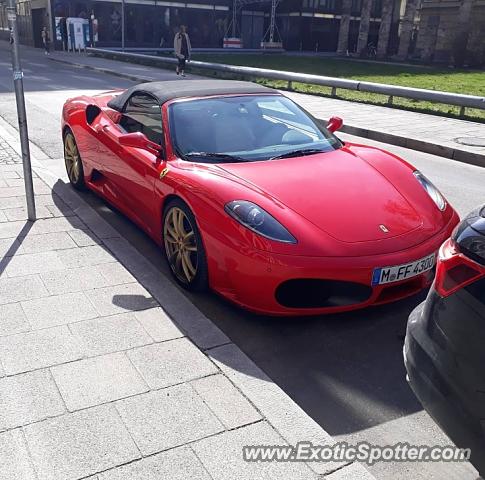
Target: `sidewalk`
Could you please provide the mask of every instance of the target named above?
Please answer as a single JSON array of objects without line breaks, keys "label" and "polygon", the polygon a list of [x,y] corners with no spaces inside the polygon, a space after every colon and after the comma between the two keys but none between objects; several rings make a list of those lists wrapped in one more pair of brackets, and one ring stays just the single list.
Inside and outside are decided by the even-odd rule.
[{"label": "sidewalk", "polygon": [[[332,116],[341,116],[344,120],[343,132],[432,154],[479,166],[485,166],[485,146],[475,147],[458,143],[456,139],[471,141],[478,139],[485,145],[485,124],[379,106],[370,105],[285,91],[285,95],[289,96],[317,117],[326,120]],[[171,72],[157,68],[123,62],[81,54],[55,52],[48,58],[51,60],[112,74],[140,82],[145,81],[164,80],[178,78]]]},{"label": "sidewalk", "polygon": [[33,161],[36,173],[34,180],[39,220],[34,223],[26,221],[23,181],[17,139],[0,125],[0,433],[1,480],[253,480],[262,479],[317,480],[372,480],[372,476],[359,464],[317,463],[247,463],[242,460],[242,446],[293,444],[303,440],[326,445],[334,441],[217,328],[185,298],[173,283],[162,277],[131,245],[97,215],[70,187]]}]

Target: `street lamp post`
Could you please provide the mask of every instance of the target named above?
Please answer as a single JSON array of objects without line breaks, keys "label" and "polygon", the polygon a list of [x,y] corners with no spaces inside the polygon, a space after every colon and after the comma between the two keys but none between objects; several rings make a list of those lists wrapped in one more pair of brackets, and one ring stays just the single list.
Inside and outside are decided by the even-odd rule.
[{"label": "street lamp post", "polygon": [[122,0],[121,22],[121,35],[122,41],[121,39],[122,45],[122,51],[126,50],[125,49],[125,0]]},{"label": "street lamp post", "polygon": [[16,5],[14,0],[8,0],[7,12],[7,16],[11,32],[12,58],[13,75],[17,109],[22,158],[28,218],[31,222],[36,220],[36,216],[35,201],[33,187],[31,164],[27,120],[23,84],[23,71],[22,73],[19,51],[19,43],[17,25]]}]

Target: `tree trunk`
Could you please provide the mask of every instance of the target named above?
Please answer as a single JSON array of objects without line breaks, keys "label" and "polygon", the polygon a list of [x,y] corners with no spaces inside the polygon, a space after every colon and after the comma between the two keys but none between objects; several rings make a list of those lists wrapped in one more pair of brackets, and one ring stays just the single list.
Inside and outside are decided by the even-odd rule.
[{"label": "tree trunk", "polygon": [[363,0],[361,14],[361,19],[359,29],[357,49],[357,53],[360,57],[366,52],[368,43],[368,39],[370,24],[370,17],[373,4],[373,0]]},{"label": "tree trunk", "polygon": [[414,25],[414,22],[417,9],[420,7],[420,0],[407,0],[405,12],[401,25],[401,32],[399,40],[399,47],[398,51],[397,58],[401,60],[405,60],[408,56]]},{"label": "tree trunk", "polygon": [[382,7],[381,20],[381,24],[379,29],[379,33],[377,49],[377,55],[379,58],[383,58],[387,56],[391,25],[392,24],[393,8],[394,0],[383,0]]},{"label": "tree trunk", "polygon": [[351,10],[352,6],[352,0],[342,0],[342,11],[339,30],[337,53],[341,55],[346,54],[348,49],[349,31]]}]

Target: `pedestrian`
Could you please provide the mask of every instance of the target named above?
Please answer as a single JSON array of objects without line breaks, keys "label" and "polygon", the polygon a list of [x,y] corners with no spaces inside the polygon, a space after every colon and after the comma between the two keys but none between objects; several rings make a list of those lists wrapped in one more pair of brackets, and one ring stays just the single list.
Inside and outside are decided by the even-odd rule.
[{"label": "pedestrian", "polygon": [[45,55],[49,55],[50,53],[50,42],[49,35],[47,27],[43,27],[42,32],[41,31],[42,42],[44,46],[45,51]]},{"label": "pedestrian", "polygon": [[191,53],[191,45],[189,37],[187,33],[187,29],[185,25],[181,25],[179,30],[176,34],[174,40],[174,49],[175,55],[178,59],[178,64],[176,70],[177,75],[182,75],[180,76],[185,77],[185,70],[186,62],[190,61]]}]

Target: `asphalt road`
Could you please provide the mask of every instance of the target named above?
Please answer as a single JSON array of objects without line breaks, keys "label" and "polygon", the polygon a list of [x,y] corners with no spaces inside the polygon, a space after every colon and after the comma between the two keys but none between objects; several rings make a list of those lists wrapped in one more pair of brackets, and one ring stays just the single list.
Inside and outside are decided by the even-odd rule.
[{"label": "asphalt road", "polygon": [[[423,410],[406,383],[402,357],[402,347],[407,318],[412,309],[426,297],[424,293],[395,304],[345,314],[307,318],[279,319],[253,315],[232,306],[213,294],[189,295],[191,301],[216,324],[312,417],[337,439],[355,443],[362,440],[383,445],[403,441],[418,445],[449,445],[449,441]],[[126,87],[133,83],[113,76],[74,68],[49,61],[39,52],[25,51],[24,56],[25,87],[31,140],[51,158],[45,163],[58,172],[62,172],[62,147],[59,127],[61,107],[65,99],[79,94]],[[402,156],[419,168],[438,185],[458,211],[463,214],[484,201],[485,169],[458,163],[438,157],[388,145],[379,145]],[[423,479],[475,480],[478,475],[469,464],[417,463],[380,463],[370,469],[379,480]],[[83,197],[165,275],[169,274],[158,247],[134,225],[92,194],[86,193]],[[17,117],[13,97],[9,55],[4,45],[0,45],[0,116],[17,128]],[[343,134],[342,138],[369,144],[378,144]],[[175,75],[168,71],[167,78],[174,79]]]}]

